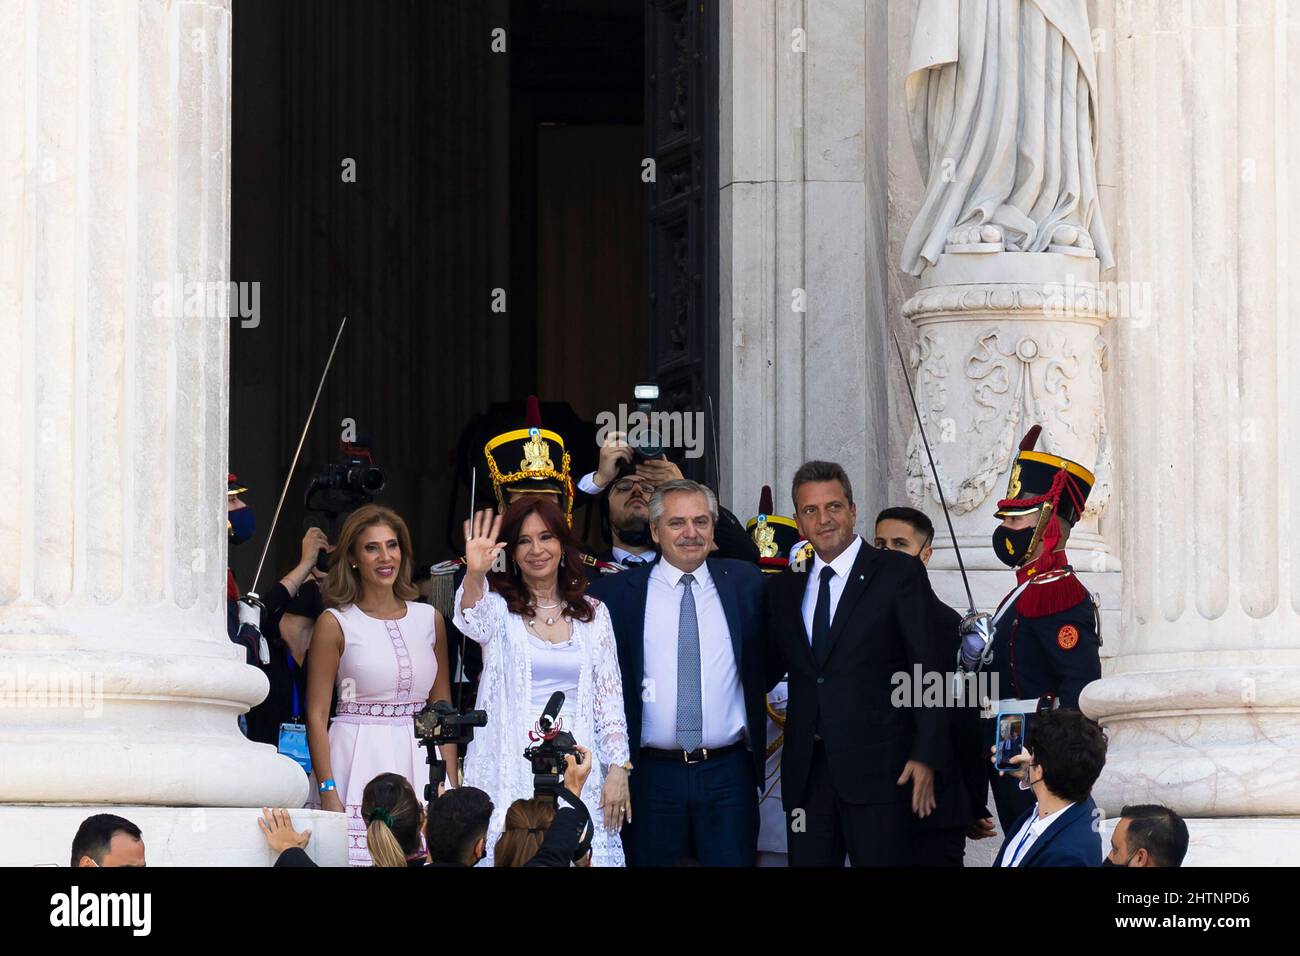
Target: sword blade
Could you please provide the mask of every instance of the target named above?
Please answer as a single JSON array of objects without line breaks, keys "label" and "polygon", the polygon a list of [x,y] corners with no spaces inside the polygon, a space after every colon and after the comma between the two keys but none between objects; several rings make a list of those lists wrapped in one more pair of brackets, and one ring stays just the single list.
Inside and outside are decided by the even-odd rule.
[{"label": "sword blade", "polygon": [[347,319],[344,315],[339,327],[300,436],[294,455],[278,500],[274,515],[260,557],[250,593],[257,594],[256,589],[282,508],[322,391]]},{"label": "sword blade", "polygon": [[891,333],[907,385],[917,424],[936,485],[937,490],[953,545],[967,597],[970,612],[976,610],[969,582],[942,486],[925,431],[909,372],[896,334]]}]

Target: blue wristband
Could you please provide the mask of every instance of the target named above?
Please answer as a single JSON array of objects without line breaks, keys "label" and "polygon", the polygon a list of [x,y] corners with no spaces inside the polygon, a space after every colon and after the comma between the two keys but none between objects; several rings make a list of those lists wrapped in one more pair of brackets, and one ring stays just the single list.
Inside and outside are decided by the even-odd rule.
[{"label": "blue wristband", "polygon": [[336,785],[334,780],[331,778],[320,782],[318,789],[322,793],[332,791],[336,791]]}]

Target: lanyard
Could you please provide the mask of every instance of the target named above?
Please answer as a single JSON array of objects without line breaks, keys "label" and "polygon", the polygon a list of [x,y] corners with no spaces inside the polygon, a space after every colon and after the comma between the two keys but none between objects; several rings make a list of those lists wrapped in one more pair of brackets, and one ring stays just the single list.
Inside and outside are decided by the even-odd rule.
[{"label": "lanyard", "polygon": [[292,722],[296,723],[300,722],[300,700],[299,691],[295,675],[295,662],[291,651],[286,647],[286,657],[292,689]]},{"label": "lanyard", "polygon": [[1033,826],[1036,821],[1032,819],[1024,835],[1015,847],[1009,866],[1014,867],[1018,859],[1021,850],[1024,846],[1026,842],[1033,833]]}]

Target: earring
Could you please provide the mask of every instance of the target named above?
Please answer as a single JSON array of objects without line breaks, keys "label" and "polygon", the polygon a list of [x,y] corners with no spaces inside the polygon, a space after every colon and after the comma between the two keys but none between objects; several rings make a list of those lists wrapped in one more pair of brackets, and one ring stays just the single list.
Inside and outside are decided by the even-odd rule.
[{"label": "earring", "polygon": [[563,552],[559,561],[559,566],[564,568],[565,564],[565,557]]}]

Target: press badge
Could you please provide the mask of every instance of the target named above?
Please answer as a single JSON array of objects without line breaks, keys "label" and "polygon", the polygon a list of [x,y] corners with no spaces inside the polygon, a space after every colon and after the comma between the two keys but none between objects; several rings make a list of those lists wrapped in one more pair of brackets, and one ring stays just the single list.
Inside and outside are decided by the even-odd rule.
[{"label": "press badge", "polygon": [[296,678],[295,662],[290,652],[286,651],[286,661],[292,687],[292,721],[280,723],[277,751],[290,758],[300,765],[309,776],[312,772],[312,767],[305,724],[297,722],[301,719],[301,705]]},{"label": "press badge", "polygon": [[312,773],[312,768],[305,724],[285,722],[280,725],[278,743],[278,752],[292,759],[301,766],[308,775]]}]

